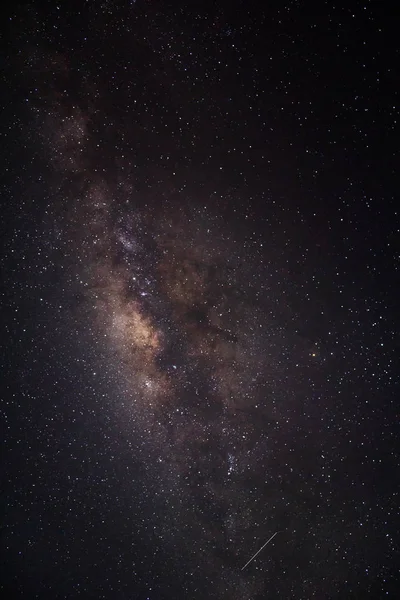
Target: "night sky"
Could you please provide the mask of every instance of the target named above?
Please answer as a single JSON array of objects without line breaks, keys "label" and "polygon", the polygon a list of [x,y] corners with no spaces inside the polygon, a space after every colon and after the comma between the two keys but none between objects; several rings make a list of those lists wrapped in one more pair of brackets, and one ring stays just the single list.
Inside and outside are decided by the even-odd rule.
[{"label": "night sky", "polygon": [[399,291],[399,24],[376,3],[323,3],[278,2],[82,1],[9,3],[2,36],[1,199],[1,474],[1,585],[6,599],[219,600],[397,598],[399,575],[399,321],[396,315]]}]

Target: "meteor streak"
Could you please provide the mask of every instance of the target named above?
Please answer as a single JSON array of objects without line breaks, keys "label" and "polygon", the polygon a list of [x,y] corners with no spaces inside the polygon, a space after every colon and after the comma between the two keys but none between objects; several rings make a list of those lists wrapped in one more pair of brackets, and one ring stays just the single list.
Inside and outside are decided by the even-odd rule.
[{"label": "meteor streak", "polygon": [[253,555],[247,563],[243,566],[241,570],[243,571],[254,559],[264,548],[264,547],[268,545],[272,540],[279,532],[275,532],[261,548]]}]

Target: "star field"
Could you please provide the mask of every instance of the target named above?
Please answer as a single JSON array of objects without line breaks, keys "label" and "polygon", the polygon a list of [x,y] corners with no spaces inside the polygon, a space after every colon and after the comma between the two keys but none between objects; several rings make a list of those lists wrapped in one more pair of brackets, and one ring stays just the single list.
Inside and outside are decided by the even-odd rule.
[{"label": "star field", "polygon": [[323,4],[317,14],[295,2],[258,7],[243,4],[137,2],[35,3],[10,7],[5,38],[5,75],[2,128],[2,273],[3,468],[2,589],[7,598],[76,598],[158,600],[261,600],[265,598],[395,598],[398,580],[398,402],[398,351],[399,217],[395,194],[398,182],[396,57],[395,28],[372,4],[341,8]]}]

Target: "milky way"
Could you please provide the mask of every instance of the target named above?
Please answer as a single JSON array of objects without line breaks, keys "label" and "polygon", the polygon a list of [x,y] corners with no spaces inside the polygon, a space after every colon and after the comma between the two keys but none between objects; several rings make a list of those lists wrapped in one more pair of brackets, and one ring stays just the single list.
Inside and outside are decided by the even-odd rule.
[{"label": "milky way", "polygon": [[[294,392],[297,384],[294,362],[309,363],[311,341],[304,342],[290,329],[281,326],[274,310],[281,303],[280,290],[270,283],[271,273],[260,257],[257,246],[242,242],[239,229],[231,227],[211,206],[189,197],[186,207],[157,192],[151,201],[142,201],[132,178],[114,164],[101,170],[96,161],[98,145],[89,132],[97,111],[80,108],[56,96],[45,120],[43,138],[49,148],[55,176],[68,199],[64,227],[71,252],[72,243],[83,284],[83,297],[90,307],[91,327],[95,328],[112,360],[110,367],[118,372],[118,386],[123,400],[115,409],[129,436],[129,428],[139,432],[144,450],[159,482],[159,493],[169,507],[160,534],[167,549],[180,548],[178,560],[187,561],[213,586],[218,598],[251,598],[263,587],[263,577],[241,573],[239,567],[276,528],[276,492],[272,490],[268,472],[277,459],[274,449],[280,438],[289,436],[299,403]],[[270,490],[270,506],[262,490],[266,484]]]},{"label": "milky way", "polygon": [[326,4],[320,11],[305,11],[302,3],[105,1],[6,3],[3,73],[1,220],[2,376],[1,420],[4,454],[2,480],[2,598],[128,600],[293,600],[397,597],[398,483],[398,271],[398,90],[395,81],[398,34],[394,20],[375,7]]},{"label": "milky way", "polygon": [[[395,210],[386,223],[380,211],[390,204],[377,174],[384,171],[382,156],[372,161],[373,148],[392,148],[380,135],[395,119],[395,95],[376,110],[376,83],[383,80],[389,61],[362,57],[373,29],[359,26],[371,11],[328,8],[332,18],[304,17],[301,7],[213,3],[196,6],[159,2],[104,2],[32,9],[9,21],[13,36],[12,79],[22,99],[14,112],[12,93],[6,112],[11,123],[3,153],[11,183],[3,189],[10,218],[4,242],[9,263],[4,286],[6,327],[11,339],[4,353],[11,366],[5,404],[11,407],[10,477],[6,478],[7,514],[4,540],[10,589],[27,589],[29,597],[135,600],[242,600],[374,597],[389,588],[388,570],[395,554],[396,493],[391,488],[397,457],[392,426],[397,403],[385,414],[385,391],[396,379],[394,355],[398,338],[390,313],[395,311]],[[392,153],[384,168],[395,169]]]}]

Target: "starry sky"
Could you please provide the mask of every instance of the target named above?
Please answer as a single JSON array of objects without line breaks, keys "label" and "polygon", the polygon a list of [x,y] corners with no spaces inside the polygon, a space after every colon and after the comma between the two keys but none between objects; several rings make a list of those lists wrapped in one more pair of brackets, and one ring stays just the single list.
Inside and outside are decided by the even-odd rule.
[{"label": "starry sky", "polygon": [[393,19],[371,2],[338,5],[291,2],[169,2],[161,0],[11,3],[4,21],[1,138],[1,267],[2,473],[1,588],[8,599],[221,600],[397,598],[399,473],[398,432],[399,319],[396,315],[400,260],[398,190],[398,36]]}]

